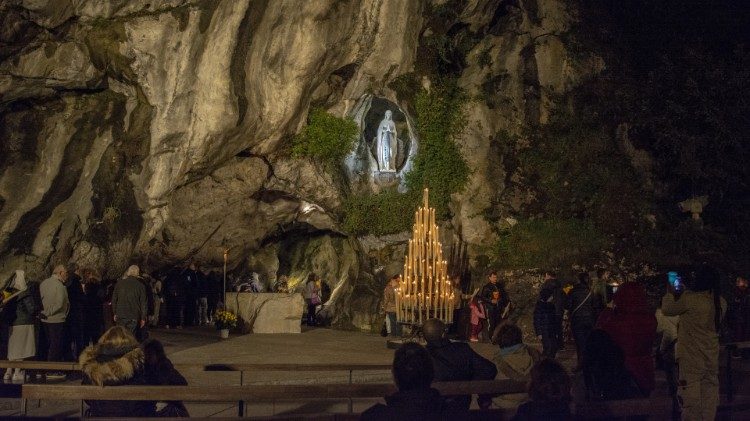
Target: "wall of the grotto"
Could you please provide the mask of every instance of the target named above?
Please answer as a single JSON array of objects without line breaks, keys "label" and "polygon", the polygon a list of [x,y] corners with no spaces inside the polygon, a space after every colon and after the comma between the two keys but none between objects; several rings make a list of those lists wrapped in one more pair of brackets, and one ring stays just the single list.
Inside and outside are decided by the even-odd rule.
[{"label": "wall of the grotto", "polygon": [[[554,0],[507,2],[496,0],[449,1],[327,0],[310,2],[165,0],[161,1],[11,1],[0,4],[0,14],[8,24],[0,32],[0,175],[0,280],[19,267],[27,270],[31,279],[42,279],[55,263],[72,261],[99,269],[105,277],[116,278],[132,260],[155,270],[193,259],[211,267],[221,267],[224,249],[229,249],[231,272],[257,271],[270,280],[283,273],[300,280],[313,270],[332,288],[331,317],[335,326],[368,330],[379,323],[378,306],[385,280],[401,268],[406,234],[355,237],[342,227],[347,198],[354,194],[374,194],[394,181],[373,179],[372,129],[383,109],[395,107],[400,135],[396,184],[400,184],[420,144],[414,125],[414,97],[393,84],[402,75],[413,74],[416,90],[427,90],[442,77],[454,78],[471,99],[466,105],[467,125],[456,141],[472,171],[465,189],[451,196],[452,219],[443,222],[446,248],[459,240],[468,243],[475,276],[494,264],[488,252],[505,217],[528,201],[528,192],[517,186],[508,167],[514,149],[498,142],[500,132],[516,133],[546,119],[555,97],[602,67],[596,58],[578,59],[568,54],[562,35],[569,31],[570,15],[566,2]],[[323,107],[338,117],[353,117],[363,133],[340,171],[288,153],[292,137],[304,126],[311,106]]]}]

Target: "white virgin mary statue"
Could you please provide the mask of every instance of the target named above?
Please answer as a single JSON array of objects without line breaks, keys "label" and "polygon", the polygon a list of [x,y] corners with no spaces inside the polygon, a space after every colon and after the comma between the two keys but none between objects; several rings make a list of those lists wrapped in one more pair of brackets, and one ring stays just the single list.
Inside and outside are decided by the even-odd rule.
[{"label": "white virgin mary statue", "polygon": [[377,134],[377,155],[378,165],[381,172],[385,171],[390,172],[395,171],[394,158],[395,158],[394,154],[397,136],[396,127],[392,119],[392,113],[389,109],[385,111],[384,119],[380,122]]}]

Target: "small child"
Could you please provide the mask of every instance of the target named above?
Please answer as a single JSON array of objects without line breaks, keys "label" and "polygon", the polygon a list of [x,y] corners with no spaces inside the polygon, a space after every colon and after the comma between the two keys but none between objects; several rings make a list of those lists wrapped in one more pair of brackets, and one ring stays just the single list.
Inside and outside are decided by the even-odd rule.
[{"label": "small child", "polygon": [[486,315],[484,307],[480,300],[478,296],[475,295],[470,301],[471,319],[471,331],[470,342],[479,342],[478,336],[482,329],[482,319],[486,319]]}]

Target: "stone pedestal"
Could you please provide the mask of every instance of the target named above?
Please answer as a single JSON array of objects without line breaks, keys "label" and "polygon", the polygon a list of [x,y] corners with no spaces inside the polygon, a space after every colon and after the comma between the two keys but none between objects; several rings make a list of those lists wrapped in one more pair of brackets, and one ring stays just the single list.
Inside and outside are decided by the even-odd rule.
[{"label": "stone pedestal", "polygon": [[227,293],[227,309],[234,312],[238,315],[243,332],[250,333],[301,333],[301,321],[304,307],[304,299],[300,293],[291,293],[287,294],[277,293],[255,293],[244,292],[240,293]]}]

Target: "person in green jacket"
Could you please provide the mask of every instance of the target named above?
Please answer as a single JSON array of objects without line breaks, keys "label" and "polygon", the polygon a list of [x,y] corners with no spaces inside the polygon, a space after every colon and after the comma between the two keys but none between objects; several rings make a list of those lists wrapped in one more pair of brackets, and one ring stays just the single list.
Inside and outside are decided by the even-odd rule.
[{"label": "person in green jacket", "polygon": [[687,274],[686,278],[692,280],[691,288],[683,293],[668,284],[668,293],[662,298],[662,313],[666,316],[680,316],[675,353],[679,368],[679,388],[678,393],[682,407],[683,420],[698,420],[709,421],[714,420],[719,399],[718,361],[719,355],[719,332],[721,320],[727,305],[725,300],[720,297],[719,283],[720,275],[716,269],[705,264]]}]

